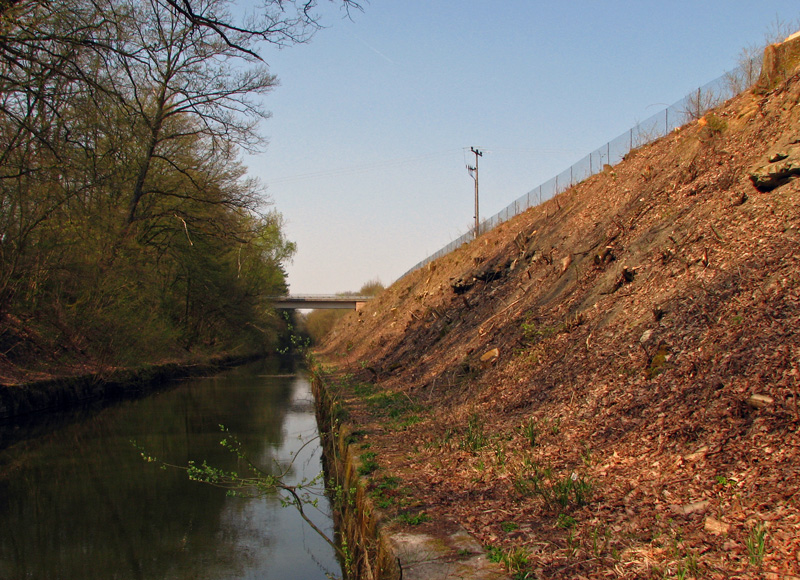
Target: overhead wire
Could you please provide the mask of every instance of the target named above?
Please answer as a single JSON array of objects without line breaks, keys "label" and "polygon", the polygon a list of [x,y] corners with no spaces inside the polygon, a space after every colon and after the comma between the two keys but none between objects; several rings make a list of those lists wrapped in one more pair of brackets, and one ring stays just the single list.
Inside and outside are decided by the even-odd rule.
[{"label": "overhead wire", "polygon": [[[292,183],[312,179],[335,177],[340,177],[378,170],[391,168],[449,156],[456,153],[459,149],[449,149],[449,150],[408,157],[390,159],[362,165],[357,165],[274,178],[265,180],[267,186]],[[549,148],[506,148],[480,149],[485,153],[513,152],[535,154],[570,154],[575,152],[567,149]],[[470,147],[463,147],[464,165],[469,165],[466,155]]]},{"label": "overhead wire", "polygon": [[379,169],[383,169],[400,166],[443,157],[449,156],[458,151],[457,148],[445,151],[409,157],[391,159],[368,164],[318,171],[266,180],[267,185],[281,184],[325,177],[336,177],[367,172]]}]

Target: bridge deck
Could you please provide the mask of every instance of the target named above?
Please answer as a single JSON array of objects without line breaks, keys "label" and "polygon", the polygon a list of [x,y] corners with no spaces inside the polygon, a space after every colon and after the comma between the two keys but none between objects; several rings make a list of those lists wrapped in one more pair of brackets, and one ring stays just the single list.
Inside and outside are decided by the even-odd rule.
[{"label": "bridge deck", "polygon": [[352,296],[330,295],[291,295],[287,296],[282,296],[270,297],[273,307],[277,309],[354,309],[358,310],[365,303],[373,297],[369,296]]}]

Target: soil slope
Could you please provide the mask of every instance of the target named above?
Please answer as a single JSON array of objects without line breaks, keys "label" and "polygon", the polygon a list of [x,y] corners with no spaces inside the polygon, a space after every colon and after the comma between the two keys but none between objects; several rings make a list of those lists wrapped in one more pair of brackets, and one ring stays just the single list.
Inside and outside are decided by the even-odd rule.
[{"label": "soil slope", "polygon": [[789,179],[800,139],[800,81],[795,75],[766,93],[746,92],[671,135],[630,153],[625,160],[426,267],[399,280],[359,312],[345,317],[319,355],[339,375],[340,395],[361,434],[360,444],[375,499],[398,524],[430,532],[452,518],[466,528],[519,578],[800,578],[800,182]]}]

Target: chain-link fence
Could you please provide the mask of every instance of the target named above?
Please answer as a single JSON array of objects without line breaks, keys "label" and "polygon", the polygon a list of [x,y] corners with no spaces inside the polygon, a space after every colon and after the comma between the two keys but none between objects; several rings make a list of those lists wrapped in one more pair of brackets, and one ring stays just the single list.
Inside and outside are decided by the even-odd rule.
[{"label": "chain-link fence", "polygon": [[[559,174],[515,200],[504,209],[480,223],[479,233],[485,233],[532,207],[538,205],[591,176],[604,170],[605,166],[613,166],[622,160],[631,150],[654,141],[686,123],[700,118],[709,110],[754,84],[760,73],[761,60],[753,59],[704,85],[662,111],[655,114],[586,156]],[[454,240],[407,271],[402,277],[453,251],[476,237],[474,229]]]}]

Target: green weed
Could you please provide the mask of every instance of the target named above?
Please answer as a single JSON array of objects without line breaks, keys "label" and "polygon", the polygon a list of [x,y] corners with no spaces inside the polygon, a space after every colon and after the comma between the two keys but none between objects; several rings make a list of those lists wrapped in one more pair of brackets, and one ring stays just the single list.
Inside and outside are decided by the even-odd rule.
[{"label": "green weed", "polygon": [[487,557],[490,562],[497,563],[501,563],[503,553],[502,549],[496,546],[489,545],[486,548]]},{"label": "green weed", "polygon": [[549,468],[540,469],[535,466],[533,472],[515,480],[514,484],[517,491],[523,495],[536,496],[540,497],[549,508],[565,508],[585,505],[589,501],[592,491],[592,485],[590,481],[574,472],[559,479],[554,476]]},{"label": "green weed", "polygon": [[522,432],[526,439],[529,443],[531,447],[535,447],[537,444],[538,430],[538,426],[536,420],[532,417],[528,419],[527,423],[523,425]]},{"label": "green weed", "polygon": [[361,437],[363,437],[367,432],[363,430],[355,430],[347,435],[346,440],[347,445],[353,444],[359,441]]},{"label": "green weed", "polygon": [[347,421],[349,419],[350,415],[349,411],[340,403],[336,402],[338,403],[333,404],[331,410],[331,419],[334,424],[340,424]]},{"label": "green weed", "polygon": [[375,499],[377,507],[383,509],[387,509],[395,505],[403,504],[403,499],[398,490],[401,481],[399,477],[393,476],[384,476],[375,486],[370,492],[370,496]]},{"label": "green weed", "polygon": [[606,551],[610,538],[610,532],[605,526],[596,526],[591,530],[592,551],[595,557],[599,558]]},{"label": "green weed", "polygon": [[524,341],[532,345],[547,339],[565,330],[567,325],[563,324],[552,326],[541,326],[534,322],[524,322],[521,326],[522,333]]},{"label": "green weed", "polygon": [[690,575],[694,577],[698,577],[699,573],[698,556],[696,552],[689,552],[686,556],[685,560],[685,564],[686,568]]},{"label": "green weed", "polygon": [[571,516],[561,513],[559,513],[557,519],[556,525],[562,528],[569,529],[573,527],[577,523],[575,518]]},{"label": "green weed", "polygon": [[765,552],[765,547],[766,529],[763,524],[757,524],[751,531],[745,543],[747,550],[750,563],[755,566],[761,566]]},{"label": "green weed", "polygon": [[504,466],[506,462],[506,451],[502,444],[498,443],[495,448],[495,454],[497,461],[498,466]]},{"label": "green weed", "polygon": [[368,451],[362,454],[359,457],[361,461],[361,464],[358,469],[358,474],[364,476],[371,474],[378,469],[379,469],[379,465],[375,459],[377,455],[375,452]]},{"label": "green weed", "polygon": [[449,448],[453,438],[454,432],[451,428],[447,428],[441,437],[437,438],[435,441],[430,444],[431,448],[435,446],[441,448]]},{"label": "green weed", "polygon": [[413,402],[405,393],[399,392],[393,393],[381,392],[371,396],[367,400],[371,406],[382,414],[390,418],[395,419],[401,418],[408,413],[421,410],[421,407]]},{"label": "green weed", "polygon": [[415,514],[407,513],[403,513],[397,516],[397,520],[408,525],[415,526],[419,525],[430,520],[430,516],[423,512],[419,512]]},{"label": "green weed", "polygon": [[567,540],[567,545],[570,559],[576,555],[578,548],[578,543],[577,539],[575,535],[575,530],[570,528],[568,533]]},{"label": "green weed", "polygon": [[469,419],[465,433],[461,444],[461,448],[472,452],[476,452],[484,447],[488,442],[488,438],[484,431],[484,425],[478,414],[473,414]]},{"label": "green weed", "polygon": [[413,425],[418,423],[422,421],[422,417],[416,414],[412,414],[396,422],[393,422],[392,427],[393,427],[399,430],[404,430]]},{"label": "green weed", "polygon": [[524,570],[528,565],[528,553],[522,548],[517,548],[506,550],[496,546],[487,546],[486,550],[489,561],[502,564],[512,575],[515,580],[523,580],[530,575]]},{"label": "green weed", "polygon": [[728,127],[727,121],[725,119],[714,114],[707,114],[706,117],[707,126],[712,134],[719,134],[725,131]]},{"label": "green weed", "polygon": [[354,394],[359,397],[367,397],[373,395],[376,389],[375,385],[371,383],[365,382],[357,382],[352,384],[352,389]]},{"label": "green weed", "polygon": [[548,425],[549,423],[549,430],[553,436],[557,436],[560,432],[561,417],[557,417],[551,421],[545,420],[545,424]]},{"label": "green weed", "polygon": [[727,477],[718,475],[715,478],[716,483],[724,487],[733,486],[737,484],[736,480],[728,478]]}]

